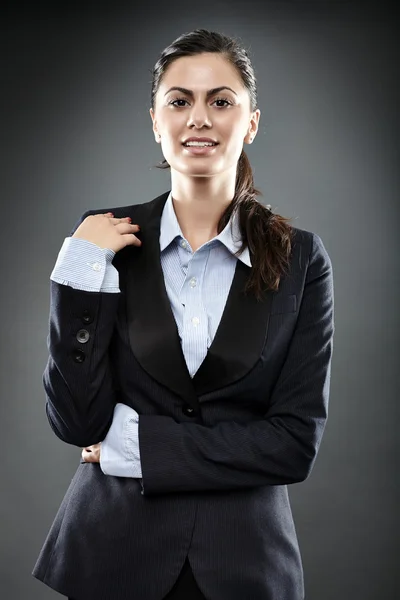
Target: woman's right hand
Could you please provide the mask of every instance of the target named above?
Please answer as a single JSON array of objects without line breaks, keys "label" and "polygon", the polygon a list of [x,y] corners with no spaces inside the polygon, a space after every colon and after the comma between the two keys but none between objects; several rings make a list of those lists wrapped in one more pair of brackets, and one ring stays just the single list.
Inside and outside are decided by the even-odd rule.
[{"label": "woman's right hand", "polygon": [[128,245],[132,245],[141,246],[142,242],[133,234],[141,229],[137,224],[130,224],[130,217],[118,218],[113,217],[111,213],[102,213],[100,214],[90,215],[85,218],[71,237],[83,239],[93,243],[102,248],[108,248],[116,252]]}]

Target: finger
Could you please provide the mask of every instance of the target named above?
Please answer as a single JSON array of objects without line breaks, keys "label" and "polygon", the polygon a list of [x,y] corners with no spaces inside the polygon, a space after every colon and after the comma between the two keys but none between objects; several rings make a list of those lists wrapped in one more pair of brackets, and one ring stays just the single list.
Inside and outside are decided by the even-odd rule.
[{"label": "finger", "polygon": [[142,245],[142,241],[139,239],[133,234],[125,233],[127,234],[123,234],[124,238],[126,238],[126,241],[127,245],[131,245],[140,246]]},{"label": "finger", "polygon": [[114,217],[113,213],[98,213],[94,215],[90,215],[93,217],[102,218],[107,217],[112,223],[117,224],[121,222],[130,222],[132,221],[131,217],[127,216],[128,217]]},{"label": "finger", "polygon": [[[121,222],[126,222],[131,224],[132,222],[132,221],[131,217],[124,217],[120,218],[114,217],[109,217],[109,219],[112,223],[117,224]],[[140,226],[138,225],[137,225],[138,227]]]},{"label": "finger", "polygon": [[83,457],[84,462],[93,462],[93,453],[91,452],[85,452],[85,450],[82,454],[82,459]]},{"label": "finger", "polygon": [[116,229],[121,233],[129,233],[136,232],[140,231],[140,227],[136,224],[131,224],[127,222],[121,222],[115,224]]},{"label": "finger", "polygon": [[141,246],[142,244],[141,240],[134,235],[133,231],[138,231],[137,226],[126,224],[121,223],[121,224],[116,225],[118,232],[126,238],[125,241],[127,245],[132,245]]}]

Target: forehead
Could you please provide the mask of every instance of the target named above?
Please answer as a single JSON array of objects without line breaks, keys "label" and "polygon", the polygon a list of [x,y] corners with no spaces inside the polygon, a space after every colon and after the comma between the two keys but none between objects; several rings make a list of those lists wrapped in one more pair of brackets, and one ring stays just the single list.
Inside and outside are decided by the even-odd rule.
[{"label": "forehead", "polygon": [[224,85],[231,87],[238,93],[245,90],[241,77],[236,69],[223,55],[214,53],[203,53],[198,55],[181,57],[170,64],[163,76],[160,86],[160,91],[164,91],[172,86],[178,86],[187,88],[195,91],[200,91],[215,88]]}]

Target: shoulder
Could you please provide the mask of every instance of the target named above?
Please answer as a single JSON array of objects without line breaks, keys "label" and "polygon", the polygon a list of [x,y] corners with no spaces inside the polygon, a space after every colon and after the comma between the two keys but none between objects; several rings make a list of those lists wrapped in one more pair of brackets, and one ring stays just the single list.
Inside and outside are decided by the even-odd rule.
[{"label": "shoulder", "polygon": [[292,226],[293,235],[292,242],[293,247],[297,246],[306,252],[308,251],[310,259],[315,255],[320,254],[326,256],[329,261],[330,259],[329,254],[323,241],[319,234],[315,232],[302,229]]},{"label": "shoulder", "polygon": [[168,191],[154,198],[149,201],[128,205],[105,207],[90,209],[85,211],[79,218],[72,230],[70,235],[72,235],[77,228],[87,216],[92,215],[112,212],[116,218],[120,218],[130,216],[134,222],[136,221],[141,224],[151,216],[155,211],[159,211],[161,217],[161,211],[170,192]]},{"label": "shoulder", "polygon": [[292,240],[292,265],[299,266],[303,271],[307,271],[307,278],[317,276],[322,273],[332,272],[332,262],[325,244],[318,233],[298,228],[292,226],[293,235]]}]

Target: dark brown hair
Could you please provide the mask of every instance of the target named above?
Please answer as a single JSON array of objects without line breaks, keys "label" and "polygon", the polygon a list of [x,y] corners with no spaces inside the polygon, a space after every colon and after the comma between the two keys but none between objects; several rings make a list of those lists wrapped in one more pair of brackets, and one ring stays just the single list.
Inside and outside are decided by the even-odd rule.
[{"label": "dark brown hair", "polygon": [[[217,230],[219,234],[228,223],[233,211],[237,210],[240,229],[243,241],[242,246],[234,255],[238,256],[248,246],[252,263],[251,273],[244,292],[252,290],[260,300],[265,289],[277,290],[282,274],[288,271],[292,242],[293,228],[287,223],[290,219],[273,213],[268,206],[262,204],[256,199],[261,192],[255,188],[252,169],[246,153],[242,151],[238,163],[234,197],[220,218]],[[163,76],[171,63],[180,57],[191,56],[206,52],[222,54],[237,70],[250,96],[251,112],[257,109],[257,91],[255,73],[246,50],[235,40],[222,34],[202,29],[197,29],[179,37],[163,50],[152,72],[151,107],[154,109],[156,95]],[[165,159],[158,167],[167,169],[170,164]]]}]

